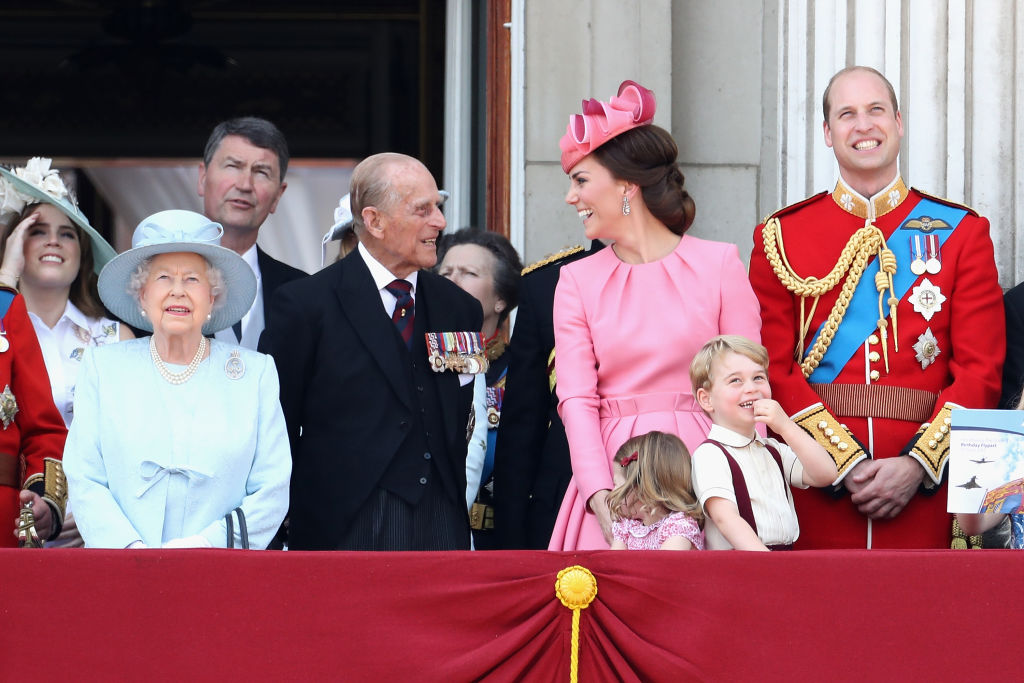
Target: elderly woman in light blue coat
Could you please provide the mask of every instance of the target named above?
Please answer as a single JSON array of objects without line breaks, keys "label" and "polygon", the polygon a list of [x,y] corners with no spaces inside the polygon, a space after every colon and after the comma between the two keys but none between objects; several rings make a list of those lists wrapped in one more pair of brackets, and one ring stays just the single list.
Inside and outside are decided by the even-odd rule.
[{"label": "elderly woman in light blue coat", "polygon": [[144,220],[135,231],[132,249],[110,261],[99,277],[101,300],[115,315],[136,327],[154,332],[147,338],[87,350],[81,366],[75,397],[75,418],[65,447],[64,464],[79,527],[87,547],[240,547],[243,525],[252,548],[266,548],[287,512],[291,462],[274,363],[269,356],[204,337],[232,325],[244,315],[254,301],[256,284],[253,272],[237,254],[219,245],[222,227],[195,212],[163,211]]}]

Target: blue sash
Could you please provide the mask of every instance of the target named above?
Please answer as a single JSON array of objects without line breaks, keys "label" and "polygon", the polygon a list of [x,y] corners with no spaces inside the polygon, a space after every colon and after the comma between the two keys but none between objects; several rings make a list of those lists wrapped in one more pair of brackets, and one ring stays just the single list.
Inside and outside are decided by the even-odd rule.
[{"label": "blue sash", "polygon": [[[809,376],[808,381],[816,383],[832,383],[867,337],[877,329],[879,293],[875,287],[875,276],[879,270],[877,255],[867,265],[853,295],[846,313],[820,364]],[[895,255],[899,266],[893,278],[894,295],[901,300],[918,278],[908,269],[911,261],[910,237],[916,234],[937,234],[940,248],[968,213],[966,209],[956,208],[927,199],[922,199],[911,210],[908,217],[886,242]],[[906,225],[913,220],[919,222],[922,217],[932,218],[930,229]],[[811,347],[824,328],[824,323],[817,331],[811,343]],[[934,227],[937,220],[943,221],[948,227]],[[883,311],[889,307],[883,301]]]},{"label": "blue sash", "polygon": [[16,295],[16,294],[6,289],[0,289],[0,318],[4,317],[8,311]]}]

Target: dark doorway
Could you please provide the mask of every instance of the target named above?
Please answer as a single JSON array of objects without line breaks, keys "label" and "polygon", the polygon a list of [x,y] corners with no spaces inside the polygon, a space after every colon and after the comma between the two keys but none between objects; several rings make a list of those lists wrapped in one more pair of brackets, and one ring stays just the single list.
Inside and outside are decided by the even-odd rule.
[{"label": "dark doorway", "polygon": [[294,157],[358,159],[379,151],[399,151],[421,158],[439,179],[443,173],[445,0],[291,0],[278,2],[211,0],[35,0],[0,8],[0,53],[4,67],[0,97],[0,158],[38,156],[90,158],[153,157],[198,158],[211,128],[222,119],[251,113],[272,120],[284,131]]}]

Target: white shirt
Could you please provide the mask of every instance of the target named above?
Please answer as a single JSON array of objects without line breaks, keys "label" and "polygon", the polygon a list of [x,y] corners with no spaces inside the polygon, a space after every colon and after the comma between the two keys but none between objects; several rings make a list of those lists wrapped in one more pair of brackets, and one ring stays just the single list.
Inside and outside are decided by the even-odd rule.
[{"label": "white shirt", "polygon": [[382,299],[382,303],[389,318],[393,316],[394,311],[397,301],[396,297],[389,292],[385,288],[397,279],[404,279],[412,285],[411,295],[415,302],[418,271],[414,271],[404,278],[399,278],[392,273],[378,261],[374,258],[360,241],[357,248],[368,268]]},{"label": "white shirt", "polygon": [[49,378],[54,401],[67,427],[71,425],[73,417],[74,390],[80,364],[85,348],[89,346],[97,346],[119,341],[119,322],[105,318],[92,319],[86,316],[69,299],[63,314],[52,329],[34,312],[28,313],[38,339]]},{"label": "white shirt", "polygon": [[[709,439],[722,443],[739,466],[747,487],[758,535],[766,545],[781,545],[794,543],[799,534],[798,520],[786,482],[781,480],[778,466],[764,444],[771,444],[779,452],[788,483],[799,488],[808,488],[803,481],[803,466],[792,449],[783,442],[758,435],[753,439],[714,424],[708,435]],[[732,476],[727,460],[718,447],[712,444],[698,446],[692,457],[693,484],[700,503],[704,507],[710,497],[719,497],[736,503],[736,496]],[[706,548],[710,550],[731,549],[732,546],[708,515],[705,528]]]},{"label": "white shirt", "polygon": [[241,257],[251,268],[256,278],[256,296],[251,307],[241,320],[242,326],[242,340],[237,340],[232,326],[216,332],[213,338],[228,344],[255,350],[261,334],[265,327],[264,308],[264,298],[261,272],[258,263],[257,247],[254,243]]}]

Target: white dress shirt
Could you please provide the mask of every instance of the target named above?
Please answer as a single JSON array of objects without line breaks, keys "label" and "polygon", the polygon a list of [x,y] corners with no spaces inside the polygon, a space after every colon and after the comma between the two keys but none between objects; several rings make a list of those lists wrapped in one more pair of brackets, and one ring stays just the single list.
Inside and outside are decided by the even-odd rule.
[{"label": "white dress shirt", "polygon": [[30,311],[28,315],[35,330],[49,378],[54,402],[64,420],[66,426],[70,427],[73,417],[74,388],[85,347],[102,345],[119,341],[119,322],[105,318],[89,318],[69,300],[63,314],[52,329],[37,315]]},{"label": "white dress shirt", "polygon": [[215,333],[214,338],[227,344],[238,346],[239,345],[252,350],[256,350],[260,336],[265,327],[264,308],[264,294],[260,268],[258,264],[257,247],[254,243],[242,256],[243,260],[249,265],[255,275],[257,284],[255,300],[249,310],[242,319],[242,339],[238,340],[231,326]]},{"label": "white dress shirt", "polygon": [[368,268],[381,297],[383,306],[389,318],[393,316],[394,311],[397,301],[396,297],[389,292],[385,288],[397,279],[404,279],[412,285],[411,294],[415,303],[418,270],[403,278],[399,278],[392,273],[371,255],[360,241],[357,248]]},{"label": "white dress shirt", "polygon": [[[757,435],[753,439],[718,425],[713,425],[707,438],[722,443],[737,463],[743,475],[747,487],[758,535],[766,545],[781,545],[795,542],[799,534],[799,524],[788,486],[807,488],[803,480],[803,466],[792,449],[782,441]],[[708,498],[717,497],[737,503],[731,471],[725,457],[717,446],[705,443],[697,448],[692,457],[693,484],[700,504],[705,507]],[[731,549],[732,546],[709,516],[705,526],[706,548],[710,550]],[[777,463],[764,445],[771,444],[779,452],[786,475],[786,481],[781,477]]]}]

